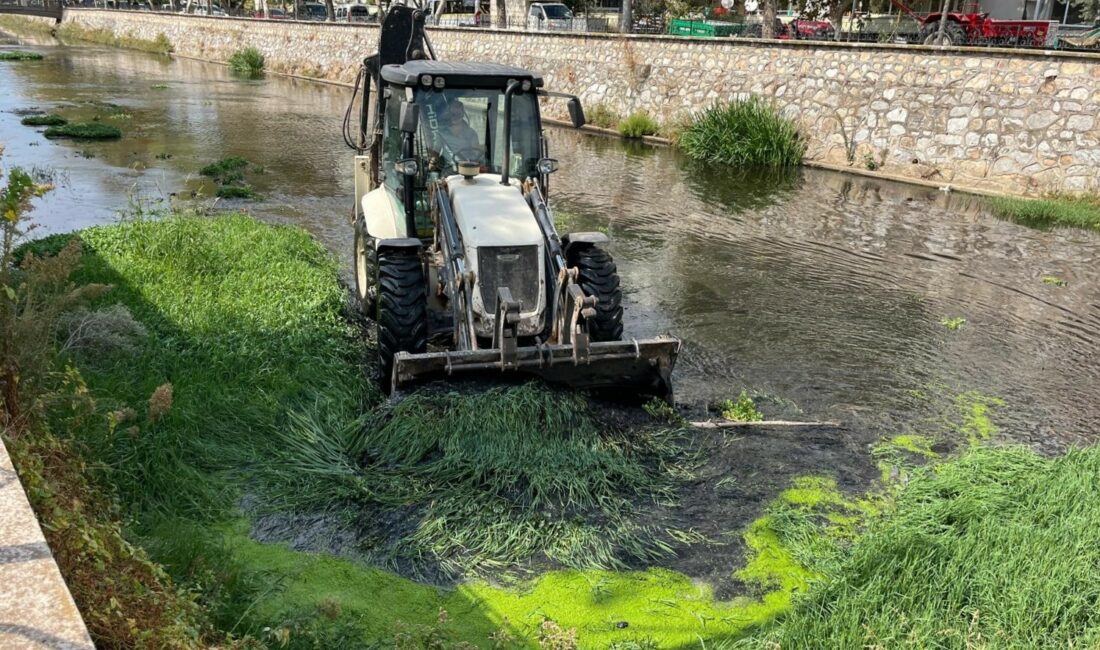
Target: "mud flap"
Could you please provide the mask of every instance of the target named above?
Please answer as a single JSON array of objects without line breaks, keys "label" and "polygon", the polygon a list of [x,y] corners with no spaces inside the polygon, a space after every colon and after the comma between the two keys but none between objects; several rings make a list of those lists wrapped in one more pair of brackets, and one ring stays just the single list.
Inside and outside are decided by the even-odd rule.
[{"label": "mud flap", "polygon": [[672,401],[671,374],[681,347],[681,340],[671,337],[659,337],[642,341],[596,342],[589,343],[587,358],[577,356],[573,345],[546,345],[511,348],[494,348],[464,351],[448,351],[413,354],[401,352],[395,354],[392,385],[395,389],[424,381],[474,375],[533,377],[579,389],[615,391],[624,391],[630,394],[649,395]]}]

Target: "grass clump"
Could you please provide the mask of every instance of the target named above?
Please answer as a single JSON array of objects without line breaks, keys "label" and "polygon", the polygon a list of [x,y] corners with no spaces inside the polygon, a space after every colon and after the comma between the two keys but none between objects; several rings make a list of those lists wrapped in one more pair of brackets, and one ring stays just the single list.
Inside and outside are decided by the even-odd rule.
[{"label": "grass clump", "polygon": [[613,111],[605,104],[600,103],[588,108],[585,115],[587,123],[600,128],[609,129],[613,129],[617,127],[621,120],[620,115]]},{"label": "grass clump", "polygon": [[230,156],[209,164],[200,169],[199,173],[216,181],[224,184],[237,182],[244,179],[244,174],[251,162],[239,156]]},{"label": "grass clump", "polygon": [[233,53],[228,60],[228,64],[232,72],[239,75],[251,78],[260,77],[264,69],[265,59],[262,53],[256,47],[247,47]]},{"label": "grass clump", "polygon": [[0,61],[34,61],[41,60],[45,57],[40,53],[15,50],[12,51],[0,51]]},{"label": "grass clump", "polygon": [[756,422],[764,420],[764,416],[756,407],[755,403],[745,390],[742,390],[736,402],[728,399],[723,401],[719,406],[722,417],[728,420],[739,422]]},{"label": "grass clump", "polygon": [[958,331],[967,323],[967,319],[963,317],[945,317],[941,320],[941,324],[950,331]]},{"label": "grass clump", "polygon": [[620,134],[627,138],[641,138],[644,136],[654,135],[659,131],[659,126],[655,120],[645,111],[636,111],[629,116],[623,119],[618,123],[617,128]]},{"label": "grass clump", "polygon": [[69,122],[63,117],[56,114],[46,114],[44,115],[30,115],[21,119],[21,124],[27,126],[62,126]]},{"label": "grass clump", "polygon": [[98,122],[86,122],[82,123],[72,123],[48,127],[43,134],[48,138],[71,138],[81,140],[105,140],[121,138],[122,132],[118,127]]},{"label": "grass clump", "polygon": [[236,199],[244,199],[253,200],[258,198],[258,194],[252,186],[247,184],[235,184],[233,185],[224,185],[219,187],[216,192],[216,196],[221,198]]},{"label": "grass clump", "polygon": [[1059,458],[1044,458],[1021,448],[977,448],[957,460],[917,470],[888,513],[871,521],[867,532],[826,566],[831,578],[812,587],[787,615],[753,637],[730,645],[737,648],[814,647],[824,638],[834,647],[891,647],[897,644],[915,647],[1086,647],[1100,637],[1100,584],[1094,579],[1096,566],[1100,566],[1100,546],[1084,543],[1100,525],[1100,484],[1094,478],[1100,470],[1100,449],[1074,450]]},{"label": "grass clump", "polygon": [[249,161],[239,156],[230,156],[200,168],[200,175],[210,178],[218,185],[216,195],[221,198],[240,199],[256,199],[260,197],[255,190],[246,180],[246,172],[259,173],[263,171],[260,167],[251,165]]},{"label": "grass clump", "polygon": [[1014,197],[994,197],[990,199],[990,206],[995,215],[1032,227],[1045,228],[1064,226],[1096,230],[1100,230],[1100,194],[1073,195],[1069,194],[1052,194],[1039,199],[1030,199]]},{"label": "grass clump", "polygon": [[787,167],[800,164],[806,148],[806,141],[795,122],[781,115],[779,109],[756,95],[748,99],[715,105],[694,116],[690,125],[685,128],[680,137],[680,145],[687,154],[693,158],[710,162],[740,166]]}]

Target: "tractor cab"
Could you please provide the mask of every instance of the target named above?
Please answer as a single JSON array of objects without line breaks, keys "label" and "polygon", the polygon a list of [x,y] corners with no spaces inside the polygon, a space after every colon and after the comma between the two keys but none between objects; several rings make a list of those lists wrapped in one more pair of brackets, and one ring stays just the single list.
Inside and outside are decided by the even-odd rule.
[{"label": "tractor cab", "polygon": [[381,70],[383,147],[380,153],[380,181],[392,191],[402,213],[410,207],[418,235],[430,237],[429,189],[434,183],[465,170],[507,178],[516,186],[528,179],[543,179],[539,167],[543,146],[537,91],[542,85],[542,78],[522,69],[491,63],[470,64],[415,60],[398,65],[386,65]]}]

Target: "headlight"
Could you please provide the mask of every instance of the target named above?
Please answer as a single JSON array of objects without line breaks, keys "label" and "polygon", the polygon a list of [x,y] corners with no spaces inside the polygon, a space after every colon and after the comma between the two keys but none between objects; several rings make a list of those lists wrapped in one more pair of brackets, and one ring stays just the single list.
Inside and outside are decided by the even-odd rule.
[{"label": "headlight", "polygon": [[539,173],[545,175],[550,174],[558,170],[559,166],[557,159],[543,158],[537,162],[537,168]]},{"label": "headlight", "polygon": [[431,87],[433,82],[433,78],[430,74],[425,74],[420,77],[420,83],[424,86]]},{"label": "headlight", "polygon": [[434,80],[434,87],[437,89],[443,89],[445,85],[445,78],[438,76]]},{"label": "headlight", "polygon": [[531,90],[532,84],[530,80],[524,80],[521,85],[521,88],[523,92],[528,92]]}]

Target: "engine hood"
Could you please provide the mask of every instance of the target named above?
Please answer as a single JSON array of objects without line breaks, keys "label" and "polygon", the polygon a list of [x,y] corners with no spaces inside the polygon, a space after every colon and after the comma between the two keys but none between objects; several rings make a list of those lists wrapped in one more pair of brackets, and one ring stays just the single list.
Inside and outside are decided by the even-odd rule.
[{"label": "engine hood", "polygon": [[447,185],[455,219],[467,249],[494,246],[542,245],[542,233],[531,210],[521,192],[518,182],[506,186],[501,184],[501,176],[494,174],[481,174],[468,181],[458,174],[447,178]]},{"label": "engine hood", "polygon": [[468,181],[459,175],[448,177],[447,184],[454,216],[463,239],[467,268],[475,273],[476,287],[472,297],[475,329],[479,337],[492,338],[498,288],[507,286],[521,305],[519,331],[520,336],[532,336],[542,331],[546,286],[545,270],[542,261],[544,242],[541,229],[521,192],[518,182],[505,186],[500,184],[501,176],[493,174],[482,174]]}]

